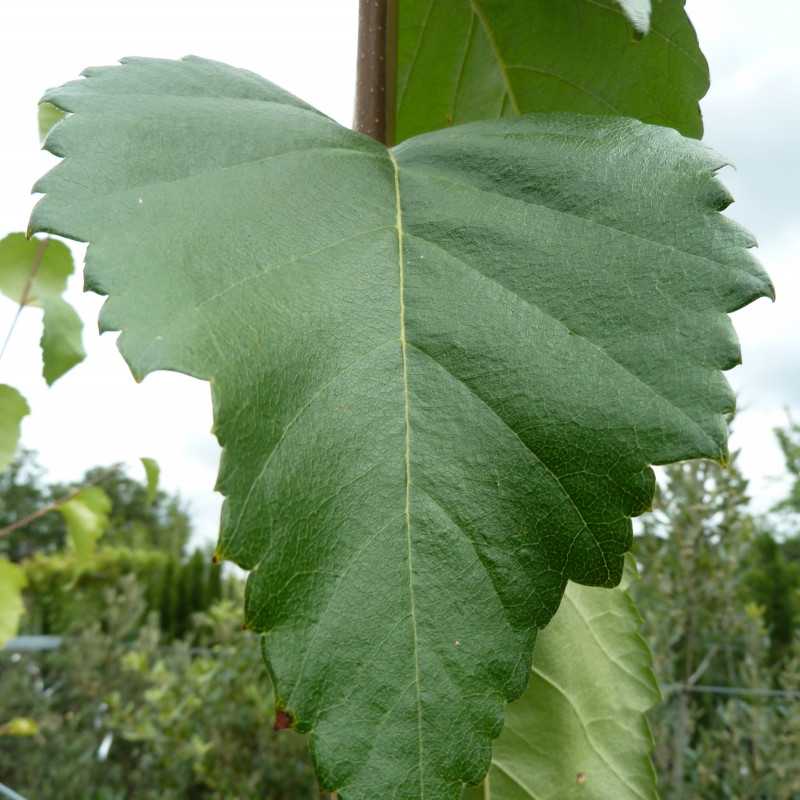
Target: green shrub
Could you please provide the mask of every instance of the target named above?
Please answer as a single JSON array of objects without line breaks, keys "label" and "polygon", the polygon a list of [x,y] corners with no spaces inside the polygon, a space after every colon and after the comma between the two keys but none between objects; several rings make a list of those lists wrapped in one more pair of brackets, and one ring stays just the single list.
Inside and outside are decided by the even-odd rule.
[{"label": "green shrub", "polygon": [[238,604],[228,600],[193,618],[192,641],[165,641],[153,613],[141,628],[139,622],[146,614],[145,593],[132,574],[120,578],[118,589],[105,589],[103,613],[65,637],[62,648],[49,654],[21,655],[0,654],[0,725],[19,716],[34,720],[39,731],[32,737],[3,736],[0,746],[0,772],[4,782],[25,796],[39,800],[91,800],[195,798],[291,800],[315,800],[319,795],[302,738],[292,732],[273,732],[274,710],[269,679],[262,664],[256,636],[242,636]]}]

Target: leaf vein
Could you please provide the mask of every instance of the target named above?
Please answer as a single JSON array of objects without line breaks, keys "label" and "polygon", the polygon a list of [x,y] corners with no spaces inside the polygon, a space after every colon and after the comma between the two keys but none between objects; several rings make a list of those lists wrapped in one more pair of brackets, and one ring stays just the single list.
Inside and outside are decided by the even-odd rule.
[{"label": "leaf vein", "polygon": [[400,339],[405,433],[404,450],[405,480],[405,525],[409,579],[409,595],[414,652],[417,708],[420,800],[424,799],[424,754],[422,726],[421,683],[417,621],[416,615],[412,540],[411,533],[411,443],[410,398],[406,331],[404,235],[400,187],[400,175],[398,163],[391,151],[387,151],[393,168],[396,211],[395,221],[397,234],[399,280],[399,293]]}]

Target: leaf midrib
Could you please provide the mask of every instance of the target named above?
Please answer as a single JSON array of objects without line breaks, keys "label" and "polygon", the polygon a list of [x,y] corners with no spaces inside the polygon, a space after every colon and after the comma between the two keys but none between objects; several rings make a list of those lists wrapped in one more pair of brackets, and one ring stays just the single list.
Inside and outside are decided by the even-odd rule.
[{"label": "leaf midrib", "polygon": [[387,149],[387,154],[393,167],[395,204],[395,225],[397,234],[399,287],[400,345],[401,356],[404,412],[404,449],[405,495],[404,510],[409,588],[410,615],[412,628],[415,668],[415,682],[417,711],[418,757],[420,800],[424,800],[424,752],[422,732],[421,686],[418,636],[415,598],[413,552],[411,533],[411,445],[410,400],[405,312],[405,269],[403,223],[400,188],[399,166],[392,152]]}]

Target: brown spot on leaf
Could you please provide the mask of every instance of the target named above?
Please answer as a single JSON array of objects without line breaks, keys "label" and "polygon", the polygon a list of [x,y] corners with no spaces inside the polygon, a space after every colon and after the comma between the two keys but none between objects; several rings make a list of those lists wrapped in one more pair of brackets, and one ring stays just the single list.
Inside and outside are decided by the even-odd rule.
[{"label": "brown spot on leaf", "polygon": [[285,730],[293,726],[293,722],[292,714],[283,709],[277,709],[273,729],[277,731]]},{"label": "brown spot on leaf", "polygon": [[587,779],[587,774],[583,771],[577,773],[576,778],[576,784],[582,785],[586,783]]}]

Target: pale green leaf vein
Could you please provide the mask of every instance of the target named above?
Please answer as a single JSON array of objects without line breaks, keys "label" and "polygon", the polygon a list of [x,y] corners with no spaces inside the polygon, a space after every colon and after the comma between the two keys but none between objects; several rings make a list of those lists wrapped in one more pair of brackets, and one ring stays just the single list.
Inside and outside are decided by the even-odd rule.
[{"label": "pale green leaf vein", "polygon": [[629,669],[623,660],[617,658],[610,652],[581,608],[569,594],[565,593],[564,599],[570,603],[583,622],[585,627],[600,649],[611,663],[615,664],[619,669],[640,685],[650,694],[654,691],[653,686],[649,684],[646,680]]},{"label": "pale green leaf vein", "polygon": [[400,187],[399,167],[393,153],[387,152],[393,168],[396,212],[395,220],[397,235],[399,282],[399,296],[400,338],[405,428],[404,456],[405,472],[405,525],[409,579],[410,609],[411,615],[416,683],[420,799],[424,799],[424,754],[422,728],[421,683],[415,597],[413,555],[411,532],[411,446],[410,393],[409,386],[406,329],[404,236]]},{"label": "pale green leaf vein", "polygon": [[574,714],[584,732],[588,744],[598,757],[620,781],[624,785],[636,796],[642,798],[642,800],[649,800],[646,796],[641,793],[637,787],[630,784],[630,783],[605,756],[597,746],[580,711],[567,691],[551,678],[535,667],[534,668],[534,673],[551,686],[560,694],[564,697]]}]

